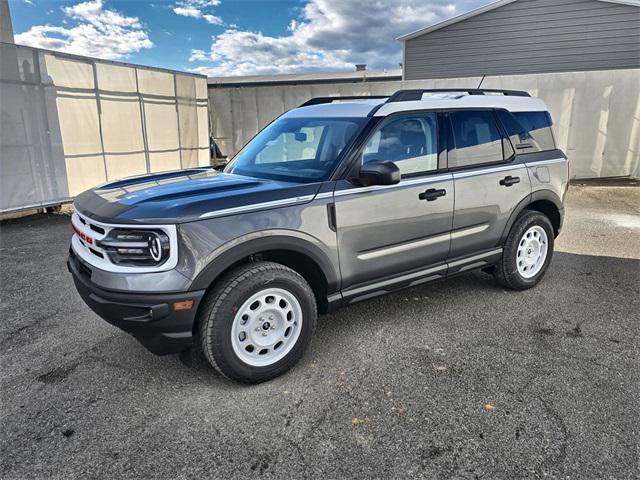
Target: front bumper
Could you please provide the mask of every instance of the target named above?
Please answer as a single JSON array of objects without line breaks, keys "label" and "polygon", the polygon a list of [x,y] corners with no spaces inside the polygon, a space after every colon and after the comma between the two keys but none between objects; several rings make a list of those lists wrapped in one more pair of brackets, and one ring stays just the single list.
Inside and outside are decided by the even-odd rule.
[{"label": "front bumper", "polygon": [[[187,349],[192,345],[192,333],[197,310],[205,291],[190,291],[182,293],[157,294],[141,293],[124,293],[108,291],[100,288],[91,282],[92,267],[83,261],[70,249],[67,265],[79,293],[86,304],[97,314],[109,323],[132,335],[150,351],[158,355],[178,353]],[[193,300],[193,306],[187,310],[175,310],[174,302]]]}]

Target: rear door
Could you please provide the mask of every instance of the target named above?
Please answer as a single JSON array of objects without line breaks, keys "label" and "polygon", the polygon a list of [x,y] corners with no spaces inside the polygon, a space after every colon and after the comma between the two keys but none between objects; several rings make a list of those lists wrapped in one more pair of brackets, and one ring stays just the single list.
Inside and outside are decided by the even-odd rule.
[{"label": "rear door", "polygon": [[518,162],[513,147],[497,121],[495,113],[490,110],[462,110],[448,112],[449,126],[448,165],[453,174],[455,190],[455,204],[450,255],[451,273],[455,272],[455,265],[463,265],[467,262],[455,262],[462,257],[472,256],[482,260],[482,255],[496,255],[496,250],[500,245],[501,236],[511,214],[517,205],[531,193],[531,186],[527,170],[524,164]]},{"label": "rear door", "polygon": [[[358,167],[364,162],[379,160],[395,161],[402,175],[399,185],[360,187],[347,180],[338,180],[335,192],[336,223],[343,291],[346,298],[357,291],[364,294],[368,285],[386,279],[393,284],[394,276],[427,266],[440,265],[433,270],[438,276],[446,272],[445,260],[448,252],[453,209],[453,176],[445,170],[445,151],[439,151],[437,114],[431,111],[389,116],[372,132],[365,146],[358,154]],[[412,281],[419,281],[419,271]]]}]

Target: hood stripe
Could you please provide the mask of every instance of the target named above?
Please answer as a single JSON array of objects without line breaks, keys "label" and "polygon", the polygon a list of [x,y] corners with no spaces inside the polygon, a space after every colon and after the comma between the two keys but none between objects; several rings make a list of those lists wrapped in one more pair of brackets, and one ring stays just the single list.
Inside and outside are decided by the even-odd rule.
[{"label": "hood stripe", "polygon": [[260,210],[278,207],[304,203],[311,201],[316,195],[304,195],[306,196],[301,196],[266,202],[230,208],[203,213],[199,218],[211,218],[240,213],[245,213]]}]

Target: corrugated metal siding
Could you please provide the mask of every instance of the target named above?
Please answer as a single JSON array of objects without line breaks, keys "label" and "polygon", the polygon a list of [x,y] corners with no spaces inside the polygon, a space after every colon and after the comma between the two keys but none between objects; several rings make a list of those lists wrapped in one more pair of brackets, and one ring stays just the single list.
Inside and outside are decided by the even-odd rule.
[{"label": "corrugated metal siding", "polygon": [[512,3],[412,39],[405,41],[405,76],[407,80],[485,75],[516,74],[630,68],[640,68],[640,7],[602,2],[595,0],[519,0]]}]

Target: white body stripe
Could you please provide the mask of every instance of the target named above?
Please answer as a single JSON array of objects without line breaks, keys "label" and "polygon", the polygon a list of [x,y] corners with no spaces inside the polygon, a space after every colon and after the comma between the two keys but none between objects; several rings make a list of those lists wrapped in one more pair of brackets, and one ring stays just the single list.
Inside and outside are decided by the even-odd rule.
[{"label": "white body stripe", "polygon": [[415,178],[404,180],[397,184],[377,186],[361,187],[339,190],[335,191],[335,196],[339,196],[362,193],[366,193],[371,191],[375,191],[419,185],[433,183],[453,179],[451,174],[436,175],[438,176]]},{"label": "white body stripe", "polygon": [[358,254],[357,257],[360,260],[369,260],[381,257],[399,253],[406,251],[431,245],[445,241],[449,241],[450,237],[450,234],[445,234],[411,242],[389,247],[386,247]]},{"label": "white body stripe", "polygon": [[301,196],[254,204],[218,210],[202,214],[199,218],[211,218],[240,213],[244,213],[261,210],[304,203],[311,201],[314,197],[314,195],[308,195],[304,196]]},{"label": "white body stripe", "polygon": [[459,230],[457,230],[452,232],[452,239],[462,238],[466,236],[473,235],[485,231],[489,226],[489,224],[483,224]]},{"label": "white body stripe", "polygon": [[322,199],[331,198],[334,196],[334,192],[332,191],[328,192],[324,192],[316,195],[315,199],[317,200]]},{"label": "white body stripe", "polygon": [[528,167],[541,166],[559,163],[563,163],[568,162],[568,159],[564,158],[560,158],[558,159],[554,159],[535,162],[529,162],[524,164]]},{"label": "white body stripe", "polygon": [[526,168],[525,164],[517,164],[515,165],[507,165],[481,169],[475,170],[464,171],[454,172],[454,178],[464,178],[505,171],[507,171],[519,169]]},{"label": "white body stripe", "polygon": [[315,195],[309,195],[289,198],[255,204],[241,206],[213,211],[202,214],[199,218],[212,218],[234,214],[243,213],[304,203],[308,202],[314,199],[324,199],[348,195],[372,192],[376,191],[401,188],[419,185],[427,184],[468,177],[503,171],[507,171],[532,166],[552,164],[567,161],[566,159],[555,159],[543,161],[512,165],[508,165],[465,171],[446,173],[431,176],[416,178],[410,178],[393,185],[383,185],[349,188],[332,192],[325,192]]},{"label": "white body stripe", "polygon": [[406,243],[364,252],[357,255],[358,260],[368,260],[403,252],[431,245],[445,241],[448,241],[452,238],[460,238],[479,233],[487,229],[489,225],[486,224],[476,226],[459,230],[453,232]]}]

